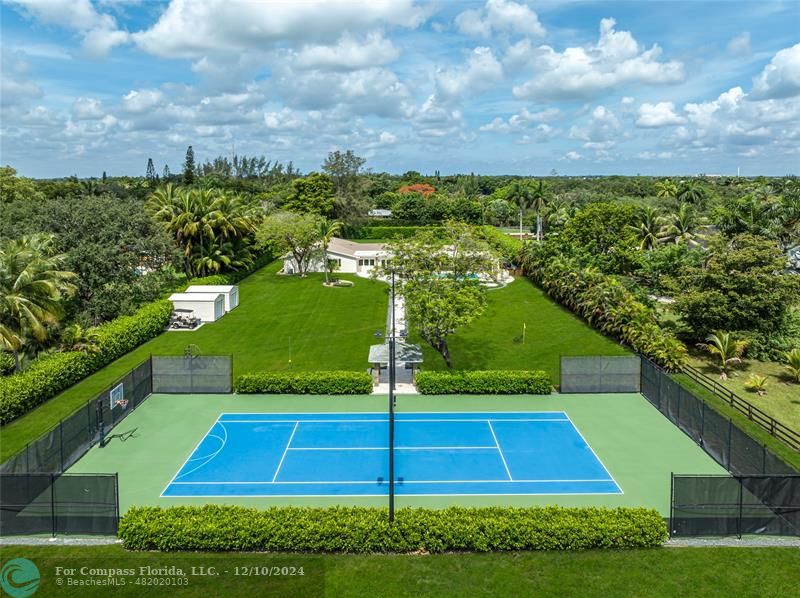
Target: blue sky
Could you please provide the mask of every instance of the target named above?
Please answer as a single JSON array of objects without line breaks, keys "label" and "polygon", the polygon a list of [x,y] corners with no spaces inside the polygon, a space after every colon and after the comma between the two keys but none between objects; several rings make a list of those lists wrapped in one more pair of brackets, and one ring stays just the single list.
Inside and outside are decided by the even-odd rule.
[{"label": "blue sky", "polygon": [[0,161],[31,177],[144,174],[147,159],[178,172],[187,146],[192,144],[199,161],[230,153],[257,154],[294,164],[306,172],[317,169],[329,150],[354,149],[374,171],[503,174],[656,174],[730,173],[780,175],[797,172],[800,161],[800,2],[764,1],[529,2],[506,0],[417,2],[413,0],[344,0],[289,2],[222,0],[4,0],[1,5],[2,65]]}]

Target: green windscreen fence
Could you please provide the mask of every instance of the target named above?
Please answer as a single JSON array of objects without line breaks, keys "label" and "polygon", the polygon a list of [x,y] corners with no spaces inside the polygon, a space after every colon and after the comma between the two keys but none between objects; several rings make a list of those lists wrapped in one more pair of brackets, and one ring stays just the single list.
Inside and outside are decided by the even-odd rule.
[{"label": "green windscreen fence", "polygon": [[233,365],[231,356],[152,356],[152,392],[157,393],[230,393],[232,389],[232,371]]},{"label": "green windscreen fence", "polygon": [[45,534],[84,534],[116,535],[119,518],[118,483],[116,474],[61,474],[39,473],[13,474],[1,473],[0,478],[0,537]]},{"label": "green windscreen fence", "polygon": [[641,374],[641,361],[638,355],[630,356],[561,356],[561,366],[560,393],[587,393],[640,392]]},{"label": "green windscreen fence", "polygon": [[21,451],[0,465],[0,473],[60,473],[65,471],[97,443],[107,441],[111,436],[111,432],[125,417],[151,394],[151,368],[149,358],[136,367],[37,439],[29,444]]},{"label": "green windscreen fence", "polygon": [[670,533],[672,537],[754,535],[800,536],[800,475],[756,475],[750,476],[674,475],[672,479]]}]

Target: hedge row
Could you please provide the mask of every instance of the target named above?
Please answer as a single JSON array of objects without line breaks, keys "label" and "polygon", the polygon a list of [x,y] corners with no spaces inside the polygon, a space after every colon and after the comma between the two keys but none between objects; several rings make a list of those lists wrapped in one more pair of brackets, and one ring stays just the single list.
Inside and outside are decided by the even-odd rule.
[{"label": "hedge row", "polygon": [[413,237],[418,231],[427,230],[438,227],[414,226],[360,226],[347,231],[349,238],[358,239],[371,239],[388,240]]},{"label": "hedge row", "polygon": [[476,227],[477,236],[485,241],[496,251],[500,253],[507,262],[515,264],[520,262],[520,253],[523,247],[523,242],[517,238],[511,236],[492,226],[486,225]]},{"label": "hedge row", "polygon": [[36,360],[21,373],[0,378],[0,424],[6,424],[25,413],[162,332],[168,323],[172,308],[170,301],[163,300],[144,306],[130,316],[123,316],[98,327],[98,352],[93,354],[81,352],[64,352],[47,355]]},{"label": "hedge row", "polygon": [[505,371],[492,370],[488,371],[424,371],[417,374],[416,381],[417,390],[422,394],[434,395],[439,394],[550,394],[552,387],[552,382],[548,374],[543,371]]},{"label": "hedge row", "polygon": [[373,386],[372,377],[367,372],[345,371],[304,371],[300,372],[258,372],[240,375],[235,381],[234,388],[236,393],[252,394],[371,394]]},{"label": "hedge row", "polygon": [[514,508],[503,507],[475,508],[452,507],[440,510],[409,508],[398,509],[394,524],[389,523],[386,509],[343,507],[320,508],[276,507],[265,510],[235,506],[206,505],[182,507],[133,507],[121,518],[118,536],[127,550],[196,551],[256,551],[330,553],[392,553],[464,551],[575,550],[602,548],[638,548],[660,546],[667,538],[666,524],[656,510],[642,508],[576,508],[554,507]]}]

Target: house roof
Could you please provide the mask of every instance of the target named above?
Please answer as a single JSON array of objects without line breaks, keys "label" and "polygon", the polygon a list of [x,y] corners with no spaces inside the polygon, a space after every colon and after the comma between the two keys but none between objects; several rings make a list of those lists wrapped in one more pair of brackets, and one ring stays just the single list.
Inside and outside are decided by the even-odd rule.
[{"label": "house roof", "polygon": [[214,302],[223,295],[219,293],[193,293],[175,293],[170,296],[168,300],[175,302]]},{"label": "house roof", "polygon": [[342,255],[355,257],[374,256],[378,253],[384,251],[384,244],[380,243],[359,243],[335,237],[330,240],[328,247],[328,252],[334,253]]},{"label": "house roof", "polygon": [[229,293],[236,287],[233,285],[190,285],[184,293]]}]

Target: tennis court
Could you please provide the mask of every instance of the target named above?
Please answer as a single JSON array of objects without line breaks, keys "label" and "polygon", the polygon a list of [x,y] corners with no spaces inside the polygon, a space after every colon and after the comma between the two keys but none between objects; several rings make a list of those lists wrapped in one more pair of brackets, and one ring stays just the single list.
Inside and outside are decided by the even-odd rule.
[{"label": "tennis court", "polygon": [[[621,494],[621,489],[565,412],[398,412],[395,422],[395,488],[397,495],[538,495]],[[220,415],[161,494],[165,497],[351,496],[378,496],[388,494],[389,425],[386,412],[354,413],[224,413]]]}]

